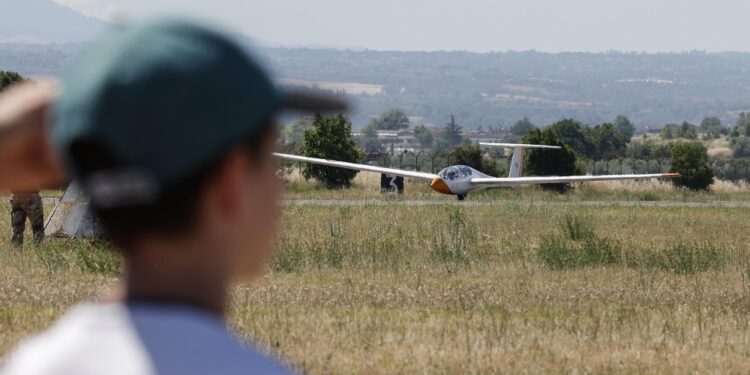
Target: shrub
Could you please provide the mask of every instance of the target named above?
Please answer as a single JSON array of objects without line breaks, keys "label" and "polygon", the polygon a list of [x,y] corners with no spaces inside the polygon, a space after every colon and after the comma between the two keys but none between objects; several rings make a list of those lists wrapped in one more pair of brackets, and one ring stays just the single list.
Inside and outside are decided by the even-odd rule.
[{"label": "shrub", "polygon": [[672,163],[670,172],[674,173],[678,173],[682,176],[671,180],[675,185],[686,187],[693,190],[707,190],[710,185],[714,183],[714,174],[709,164],[707,152],[706,148],[700,143],[688,142],[681,142],[672,145]]},{"label": "shrub", "polygon": [[430,248],[434,260],[443,263],[455,263],[468,264],[473,258],[480,258],[486,254],[481,246],[478,246],[478,236],[474,227],[469,223],[464,210],[459,208],[451,208],[448,212],[448,222],[446,228],[435,227]]},{"label": "shrub", "polygon": [[720,269],[725,263],[725,258],[713,245],[706,243],[705,244],[685,242],[674,244],[664,249],[640,255],[630,252],[626,253],[627,265],[631,267],[653,268],[680,274],[691,274],[706,271],[712,269]]},{"label": "shrub", "polygon": [[688,242],[678,243],[652,252],[640,253],[624,248],[621,242],[617,240],[602,238],[596,235],[590,222],[580,217],[566,215],[560,222],[560,228],[563,235],[553,235],[544,237],[536,254],[545,266],[553,270],[563,270],[597,266],[622,265],[633,268],[641,268],[658,269],[679,274],[691,274],[721,268],[725,263],[725,257],[712,245],[708,243],[698,243]]},{"label": "shrub", "polygon": [[560,222],[560,228],[565,236],[551,236],[544,238],[538,252],[540,258],[548,268],[558,270],[579,268],[600,265],[609,265],[621,263],[622,259],[622,248],[619,242],[598,237],[593,230],[593,226],[589,220],[577,216],[565,215]]},{"label": "shrub", "polygon": [[[552,129],[548,128],[542,130],[533,130],[523,137],[523,142],[525,143],[562,146],[562,150],[534,149],[528,150],[525,161],[526,165],[526,173],[530,175],[545,176],[560,176],[582,174],[582,171],[578,169],[575,152],[569,146],[565,145]],[[546,184],[541,187],[563,191],[568,188],[568,184]]]},{"label": "shrub", "polygon": [[617,241],[592,236],[582,241],[571,241],[559,236],[551,236],[544,238],[538,252],[539,257],[547,267],[554,270],[571,269],[595,266],[602,266],[618,264],[622,263],[622,251],[621,244]]},{"label": "shrub", "polygon": [[25,79],[21,75],[15,72],[7,71],[0,71],[0,92],[11,86],[23,81]]},{"label": "shrub", "polygon": [[579,217],[571,215],[565,215],[561,221],[560,226],[569,239],[576,241],[592,238],[594,237],[593,227],[590,222]]}]

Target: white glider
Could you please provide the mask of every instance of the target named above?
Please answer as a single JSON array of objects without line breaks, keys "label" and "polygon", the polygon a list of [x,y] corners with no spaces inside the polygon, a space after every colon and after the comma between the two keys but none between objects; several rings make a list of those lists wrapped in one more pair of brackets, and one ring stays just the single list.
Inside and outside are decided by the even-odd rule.
[{"label": "white glider", "polygon": [[[436,192],[457,196],[458,200],[463,200],[468,193],[482,189],[494,187],[508,187],[526,185],[585,182],[597,181],[626,180],[663,178],[675,178],[681,175],[674,173],[582,176],[553,176],[531,177],[515,177],[499,178],[486,175],[470,167],[461,165],[450,166],[442,170],[437,174],[404,170],[316,158],[294,155],[275,153],[274,155],[283,159],[295,161],[369,172],[373,172],[405,177],[417,178],[431,181],[430,186]],[[519,147],[514,144],[507,147]],[[514,161],[516,158],[516,153],[514,153]]]}]

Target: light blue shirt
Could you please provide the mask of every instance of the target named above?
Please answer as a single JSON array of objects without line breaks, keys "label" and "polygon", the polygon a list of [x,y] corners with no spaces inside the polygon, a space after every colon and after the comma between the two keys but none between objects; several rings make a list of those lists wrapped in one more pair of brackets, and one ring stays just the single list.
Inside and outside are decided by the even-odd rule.
[{"label": "light blue shirt", "polygon": [[162,375],[223,374],[293,374],[284,364],[237,340],[226,327],[224,321],[209,313],[187,307],[175,305],[153,305],[145,304],[86,304],[73,308],[47,332],[22,344],[9,355],[2,374],[44,375],[55,374],[158,374]]}]

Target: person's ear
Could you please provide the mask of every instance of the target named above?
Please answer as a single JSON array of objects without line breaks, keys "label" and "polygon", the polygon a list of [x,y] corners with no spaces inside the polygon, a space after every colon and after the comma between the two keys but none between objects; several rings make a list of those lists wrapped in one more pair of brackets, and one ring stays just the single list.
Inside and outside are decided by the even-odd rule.
[{"label": "person's ear", "polygon": [[218,216],[225,220],[231,220],[232,216],[237,215],[244,194],[247,194],[246,190],[247,178],[247,161],[244,153],[240,150],[235,150],[230,152],[219,165],[214,179],[209,183],[208,190],[209,200],[213,209]]}]

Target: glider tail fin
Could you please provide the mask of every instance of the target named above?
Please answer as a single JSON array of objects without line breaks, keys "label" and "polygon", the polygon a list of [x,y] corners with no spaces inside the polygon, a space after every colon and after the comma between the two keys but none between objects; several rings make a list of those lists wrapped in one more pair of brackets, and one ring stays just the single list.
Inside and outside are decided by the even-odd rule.
[{"label": "glider tail fin", "polygon": [[508,177],[520,177],[524,176],[524,166],[525,152],[523,147],[515,147],[512,157]]},{"label": "glider tail fin", "polygon": [[544,149],[560,149],[563,147],[557,146],[530,144],[500,143],[486,143],[480,142],[479,145],[498,147],[505,147],[514,149],[513,155],[511,161],[509,173],[508,177],[523,177],[525,170],[524,165],[525,153],[525,149],[529,148]]}]

